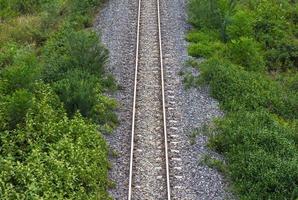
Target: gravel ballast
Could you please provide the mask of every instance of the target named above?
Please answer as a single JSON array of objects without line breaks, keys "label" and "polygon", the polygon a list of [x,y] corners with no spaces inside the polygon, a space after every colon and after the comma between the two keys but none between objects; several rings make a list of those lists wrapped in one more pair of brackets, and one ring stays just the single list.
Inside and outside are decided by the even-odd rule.
[{"label": "gravel ballast", "polygon": [[[179,146],[174,148],[179,154],[181,161],[179,164],[181,179],[172,179],[172,195],[173,199],[184,199],[188,200],[205,199],[232,199],[232,195],[227,190],[227,184],[219,172],[204,165],[200,161],[206,154],[217,157],[219,157],[205,146],[208,139],[206,136],[198,136],[194,145],[191,145],[189,135],[194,128],[198,128],[211,121],[215,117],[224,115],[218,108],[218,103],[210,97],[206,88],[185,90],[179,73],[183,68],[185,62],[188,58],[186,49],[187,44],[184,38],[188,28],[186,21],[186,0],[161,0],[161,19],[164,59],[166,90],[167,118],[178,122],[174,125],[179,129],[174,133],[179,135]],[[108,0],[104,5],[95,23],[95,28],[101,35],[102,41],[106,45],[110,52],[110,61],[108,65],[109,70],[113,73],[121,88],[114,96],[119,101],[118,117],[119,115],[120,124],[113,134],[106,136],[111,148],[118,152],[119,156],[111,158],[112,166],[110,173],[110,178],[116,182],[116,187],[110,190],[111,195],[116,199],[127,199],[128,188],[130,145],[131,123],[133,92],[133,81],[134,77],[137,10],[138,2],[129,0]],[[171,91],[171,96],[175,96],[175,104],[170,106],[171,100],[167,91]],[[174,167],[175,163],[170,162],[170,166]]]},{"label": "gravel ballast", "polygon": [[130,144],[131,124],[132,108],[133,94],[134,78],[135,56],[135,46],[137,22],[137,10],[138,2],[134,0],[109,0],[104,4],[100,14],[97,18],[95,24],[95,29],[101,36],[102,42],[106,45],[110,52],[108,67],[115,77],[121,88],[113,97],[119,102],[118,116],[120,124],[113,134],[105,136],[111,148],[116,152],[117,156],[111,158],[112,168],[110,171],[110,178],[116,182],[116,187],[110,190],[110,194],[117,200],[127,199],[129,174]]}]

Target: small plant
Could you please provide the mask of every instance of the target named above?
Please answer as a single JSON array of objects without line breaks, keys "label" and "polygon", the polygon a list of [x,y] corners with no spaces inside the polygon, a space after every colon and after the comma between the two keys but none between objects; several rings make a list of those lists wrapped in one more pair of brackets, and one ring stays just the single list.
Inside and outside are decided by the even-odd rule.
[{"label": "small plant", "polygon": [[214,129],[212,124],[211,123],[209,124],[206,123],[204,124],[200,127],[195,128],[189,135],[191,145],[194,145],[195,143],[195,141],[196,137],[200,135],[209,136],[213,133],[213,129]]},{"label": "small plant", "polygon": [[48,82],[53,82],[58,80],[62,78],[67,71],[77,69],[88,72],[92,74],[96,75],[101,78],[104,74],[105,76],[104,69],[108,57],[108,53],[106,49],[99,42],[98,37],[94,32],[80,31],[78,32],[68,26],[66,26],[59,32],[50,39],[45,46],[43,53],[43,57],[46,61],[44,68],[44,79]]},{"label": "small plant", "polygon": [[227,35],[226,30],[228,25],[235,10],[236,2],[238,1],[232,0],[191,0],[188,7],[189,13],[189,19],[192,24],[198,28],[207,28],[220,30],[222,40],[225,41],[227,40]]},{"label": "small plant", "polygon": [[35,65],[30,65],[26,63],[10,66],[6,68],[0,72],[0,76],[2,79],[2,92],[6,93],[7,94],[11,93],[16,90],[21,89],[31,89],[34,82],[40,79],[41,74],[41,70],[39,66],[35,63]]},{"label": "small plant", "polygon": [[188,50],[189,54],[190,55],[194,57],[202,57],[207,58],[213,56],[217,54],[220,54],[223,49],[225,48],[224,44],[220,42],[216,42],[212,41],[213,42],[205,43],[202,42],[198,43],[192,43],[188,46]]},{"label": "small plant", "polygon": [[25,123],[25,121],[26,115],[29,109],[32,108],[34,100],[33,98],[33,94],[23,89],[20,89],[15,92],[10,96],[8,96],[5,103],[4,104],[4,112],[6,116],[6,120],[8,124],[8,125],[7,129],[11,130],[15,129],[19,125]]},{"label": "small plant", "polygon": [[246,70],[251,71],[265,71],[265,64],[259,44],[251,38],[241,37],[240,38],[236,40],[232,40],[228,43],[227,48],[227,54],[229,59],[234,63],[238,65],[243,66]]},{"label": "small plant", "polygon": [[109,151],[111,152],[110,153],[113,158],[119,158],[120,156],[120,154],[117,150],[113,149]]},{"label": "small plant", "polygon": [[231,22],[227,27],[227,33],[229,40],[233,40],[238,39],[241,37],[246,37],[248,38],[254,35],[254,18],[252,15],[252,13],[247,10],[237,10],[237,11],[231,18]]},{"label": "small plant", "polygon": [[215,168],[217,170],[222,173],[227,174],[227,168],[226,164],[222,161],[218,159],[213,158],[209,155],[204,155],[201,161],[201,163],[205,164],[206,165],[211,168]]},{"label": "small plant", "polygon": [[189,140],[191,145],[195,145],[196,143],[196,139],[197,135],[196,130],[195,130],[190,133],[192,134],[189,134]]},{"label": "small plant", "polygon": [[115,181],[111,180],[109,180],[108,184],[108,188],[111,189],[115,189],[116,187],[117,186]]}]

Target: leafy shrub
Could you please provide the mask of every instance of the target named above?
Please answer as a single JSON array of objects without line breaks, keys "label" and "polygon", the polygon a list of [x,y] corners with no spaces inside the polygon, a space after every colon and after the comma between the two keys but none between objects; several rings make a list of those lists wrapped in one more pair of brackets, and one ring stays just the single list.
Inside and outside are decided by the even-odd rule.
[{"label": "leafy shrub", "polygon": [[37,12],[42,4],[44,0],[8,0],[10,1],[4,0],[0,0],[0,5],[1,9],[0,14],[0,18],[4,18],[4,19],[25,14],[32,14]]},{"label": "leafy shrub", "polygon": [[61,79],[68,70],[79,69],[83,71],[89,72],[99,77],[103,77],[104,73],[104,67],[106,63],[108,57],[108,53],[106,49],[100,43],[98,38],[96,34],[92,32],[82,31],[76,31],[69,27],[65,27],[48,41],[44,49],[43,59],[46,60],[44,70],[44,77],[47,82],[53,82]]},{"label": "leafy shrub", "polygon": [[[200,56],[211,57],[199,66],[201,71],[200,76],[194,76],[190,73],[186,75],[187,86],[192,85],[196,86],[202,83],[209,84],[212,96],[219,100],[222,108],[226,111],[227,115],[218,121],[215,131],[217,134],[211,135],[210,146],[224,155],[227,161],[227,169],[223,171],[231,178],[233,186],[241,199],[251,200],[258,199],[270,199],[274,200],[285,199],[298,199],[298,161],[297,157],[298,153],[297,114],[298,107],[297,72],[298,61],[297,28],[297,3],[293,1],[248,0],[240,1],[218,0],[210,1],[191,0],[189,4],[189,20],[194,26],[194,30],[186,37],[190,44],[188,50],[190,55],[196,57]],[[221,39],[224,43],[222,48],[214,46],[217,34],[221,34]],[[198,62],[192,62],[192,66],[198,67]],[[210,37],[208,31],[216,33]],[[208,163],[217,165],[219,163]]]},{"label": "leafy shrub", "polygon": [[30,65],[34,66],[37,65],[37,59],[35,54],[31,46],[23,46],[13,42],[11,43],[7,43],[0,48],[0,66],[4,68],[5,67],[11,66],[26,65]]},{"label": "leafy shrub", "polygon": [[251,71],[265,71],[265,65],[262,54],[261,50],[258,43],[251,38],[244,37],[240,37],[240,38],[236,40],[232,40],[232,41],[228,43],[227,54],[230,60],[234,63],[238,65],[243,66],[246,70]]},{"label": "leafy shrub", "polygon": [[227,34],[229,39],[238,39],[241,37],[252,37],[254,34],[254,18],[251,12],[250,12],[246,10],[237,10],[237,11],[231,18],[230,24],[227,27]]},{"label": "leafy shrub", "polygon": [[100,94],[108,89],[115,89],[114,79],[113,79],[104,72],[104,68],[108,54],[106,49],[99,42],[97,35],[92,32],[76,31],[67,26],[49,40],[44,49],[44,58],[46,61],[43,74],[44,78],[47,82],[52,83],[59,97],[64,104],[69,116],[72,116],[78,109],[83,116],[88,117],[100,124],[109,124],[109,126],[113,127],[117,121],[115,115],[110,112],[115,109],[115,102],[109,98],[105,98]]},{"label": "leafy shrub", "polygon": [[70,2],[71,4],[70,6],[73,13],[77,15],[78,13],[83,14],[88,14],[88,12],[92,12],[94,9],[94,8],[98,7],[101,2],[100,0],[83,0],[85,1],[78,0],[74,0]]},{"label": "leafy shrub", "polygon": [[102,131],[109,132],[109,133],[115,128],[118,123],[118,119],[116,114],[113,112],[117,107],[117,102],[114,100],[102,94],[98,94],[97,97],[98,99],[95,105],[92,109],[92,113],[91,118],[95,121],[100,124],[103,124],[103,128]]},{"label": "leafy shrub", "polygon": [[40,46],[45,40],[47,36],[46,32],[42,30],[40,18],[37,16],[33,16],[25,15],[27,16],[22,16],[16,17],[8,22],[0,25],[0,26],[3,31],[0,31],[0,43],[6,41],[13,41],[18,42],[22,44],[26,43],[28,44],[32,44]]},{"label": "leafy shrub", "polygon": [[237,111],[242,109],[253,110],[261,108],[265,108],[286,118],[297,118],[297,102],[288,94],[275,82],[269,79],[265,76],[257,73],[247,72],[241,69],[237,66],[233,65],[228,62],[213,58],[206,62],[200,66],[202,73],[200,78],[202,79],[211,86],[211,93],[215,98],[219,100],[224,108],[229,111]]},{"label": "leafy shrub", "polygon": [[63,23],[65,15],[64,10],[64,3],[58,0],[53,0],[41,5],[42,6],[42,10],[39,14],[40,19],[41,23],[41,29],[48,33],[49,36],[51,32],[53,32],[57,31],[58,28],[59,30],[59,25]]},{"label": "leafy shrub", "polygon": [[189,54],[190,55],[194,57],[207,57],[207,58],[217,54],[221,50],[225,47],[223,43],[219,42],[211,42],[209,43],[205,43],[207,44],[201,43],[192,43],[188,46],[188,50]]},{"label": "leafy shrub", "polygon": [[[10,0],[0,0],[0,135],[0,199],[100,199],[105,200],[110,199],[107,192],[110,182],[107,176],[107,171],[110,166],[108,162],[108,148],[102,136],[97,130],[109,131],[115,126],[117,119],[113,111],[116,105],[115,101],[101,94],[116,88],[113,78],[104,72],[104,66],[108,56],[107,51],[101,44],[96,34],[88,30],[80,30],[91,23],[91,14],[100,1],[96,0],[79,1],[57,0]],[[77,109],[82,113],[93,120],[86,119],[79,113]],[[69,116],[64,112],[67,107]],[[55,95],[53,88],[60,96]],[[50,84],[43,84],[44,80]]]},{"label": "leafy shrub", "polygon": [[54,83],[53,87],[56,92],[61,100],[64,104],[65,108],[70,116],[72,116],[79,110],[82,115],[86,117],[86,116],[90,116],[90,113],[96,101],[97,97],[96,97],[100,90],[100,86],[97,78],[96,77],[82,71],[76,70],[68,72],[66,76],[62,79]]},{"label": "leafy shrub", "polygon": [[294,91],[297,92],[298,92],[298,75],[297,73],[294,77],[289,80],[288,87],[289,89]]},{"label": "leafy shrub", "polygon": [[16,55],[20,47],[16,44],[12,43],[7,43],[1,47],[0,50],[0,69],[10,65],[13,63],[15,55]]},{"label": "leafy shrub", "polygon": [[3,108],[2,106],[3,111],[2,111],[5,115],[4,120],[5,118],[7,126],[6,129],[7,129],[11,130],[16,128],[16,127],[22,123],[24,123],[25,116],[28,111],[32,106],[33,97],[32,93],[29,92],[23,89],[20,89],[15,92],[11,95],[6,97],[4,102]]},{"label": "leafy shrub", "polygon": [[188,52],[191,56],[196,57],[210,57],[216,54],[220,54],[225,48],[225,46],[220,40],[220,36],[214,31],[210,31],[200,30],[202,31],[191,32],[188,34],[186,39],[191,43],[188,47]]},{"label": "leafy shrub", "polygon": [[117,121],[116,115],[112,112],[116,107],[116,103],[112,99],[105,97],[101,95],[102,91],[102,87],[100,84],[100,80],[95,76],[85,72],[78,70],[68,72],[64,79],[54,83],[54,89],[60,98],[64,105],[69,115],[72,116],[79,110],[82,115],[86,117],[92,118],[96,122],[102,124],[108,124],[113,127]]},{"label": "leafy shrub", "polygon": [[238,1],[232,0],[191,0],[189,3],[188,7],[189,13],[189,20],[195,27],[200,28],[214,28],[220,30],[221,32],[222,39],[225,41],[227,38],[226,28],[229,23],[230,23],[230,19],[235,10],[236,2]]},{"label": "leafy shrub", "polygon": [[192,31],[187,34],[186,39],[188,42],[199,43],[208,43],[214,41],[220,41],[220,36],[217,32],[216,30],[205,30],[201,29],[203,30]]},{"label": "leafy shrub", "polygon": [[101,3],[103,1],[99,0],[86,0],[82,1],[78,0],[74,0],[72,1],[68,1],[67,4],[67,9],[70,14],[68,18],[68,24],[69,22],[72,26],[72,27],[81,29],[84,28],[91,27],[93,23],[92,14],[95,10]]},{"label": "leafy shrub", "polygon": [[297,60],[298,56],[298,41],[297,39],[289,38],[284,38],[280,40],[279,40],[275,46],[269,49],[265,52],[265,56],[267,63],[269,69],[273,71],[286,71],[289,69],[293,69],[297,68],[298,64]]},{"label": "leafy shrub", "polygon": [[294,27],[287,20],[288,10],[291,10],[289,5],[287,1],[281,1],[278,3],[270,1],[260,1],[256,8],[256,21],[254,26],[254,30],[256,34],[256,38],[263,46],[266,51],[266,58],[269,69],[280,69],[285,70],[285,69],[294,67],[297,62],[298,48],[297,38],[293,35],[293,31]]},{"label": "leafy shrub", "polygon": [[19,89],[30,89],[33,83],[37,80],[39,80],[41,71],[40,72],[40,67],[35,63],[30,63],[33,65],[26,64],[28,63],[24,63],[22,64],[10,66],[1,71],[0,72],[1,81],[2,87],[2,92],[7,93],[5,94],[11,93],[16,90]]},{"label": "leafy shrub", "polygon": [[275,200],[284,199],[297,199],[297,191],[298,169],[298,162],[297,155],[298,153],[294,138],[295,132],[290,128],[277,122],[274,117],[265,111],[251,112],[241,111],[230,115],[224,119],[217,121],[217,134],[211,140],[210,145],[223,154],[224,154],[229,164],[228,166],[229,174],[234,183],[234,187],[239,194],[241,199],[271,199]]},{"label": "leafy shrub", "polygon": [[66,117],[61,107],[56,110],[51,105],[55,96],[49,87],[44,85],[38,85],[36,91],[37,96],[31,107],[27,112],[24,124],[16,129],[11,131],[1,131],[0,144],[1,144],[0,155],[0,199],[63,199],[109,199],[106,189],[108,185],[107,172],[109,166],[107,158],[107,146],[102,136],[98,132],[96,126],[86,122],[81,116],[77,115],[71,120]]}]

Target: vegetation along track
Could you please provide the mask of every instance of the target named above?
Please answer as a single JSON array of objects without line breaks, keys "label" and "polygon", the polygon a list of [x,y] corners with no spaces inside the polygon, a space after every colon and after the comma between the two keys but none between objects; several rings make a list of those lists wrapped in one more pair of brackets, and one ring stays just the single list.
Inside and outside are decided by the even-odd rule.
[{"label": "vegetation along track", "polygon": [[[170,165],[169,161],[178,162],[182,160],[173,154],[169,160],[168,147],[172,144],[177,145],[179,141],[175,141],[176,136],[172,130],[178,130],[175,126],[175,120],[167,120],[166,115],[166,103],[165,96],[166,94],[173,99],[170,103],[175,103],[174,96],[171,96],[171,90],[165,90],[163,65],[162,42],[160,19],[160,11],[159,0],[155,0],[145,1],[139,0],[137,34],[135,76],[132,124],[131,147],[129,179],[129,186],[128,199],[171,199],[170,174]],[[171,149],[171,153],[177,153],[175,149]],[[172,171],[179,170],[179,167],[175,167]],[[177,175],[172,178],[180,178]],[[167,128],[169,128],[169,132],[167,134]]]}]

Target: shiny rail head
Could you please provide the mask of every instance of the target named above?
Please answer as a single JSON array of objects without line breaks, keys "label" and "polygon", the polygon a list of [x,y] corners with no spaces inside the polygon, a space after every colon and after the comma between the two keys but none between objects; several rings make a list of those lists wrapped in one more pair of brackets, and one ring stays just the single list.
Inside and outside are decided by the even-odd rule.
[{"label": "shiny rail head", "polygon": [[[167,189],[167,200],[171,199],[170,183],[169,172],[169,160],[168,151],[167,128],[166,117],[165,98],[164,79],[163,64],[162,41],[161,32],[161,28],[160,5],[160,1],[156,0],[157,2],[157,8],[156,6],[157,11],[159,40],[160,65],[161,77],[162,99],[163,124],[164,130],[164,138],[165,160],[166,175]],[[134,131],[135,125],[136,102],[136,96],[137,82],[138,64],[139,48],[140,24],[141,6],[142,0],[139,0],[138,7],[137,31],[136,48],[136,63],[135,68],[134,91],[132,119],[131,144],[130,160],[129,179],[129,183],[128,200],[132,200],[132,185],[133,169],[134,145],[135,129]]]}]

